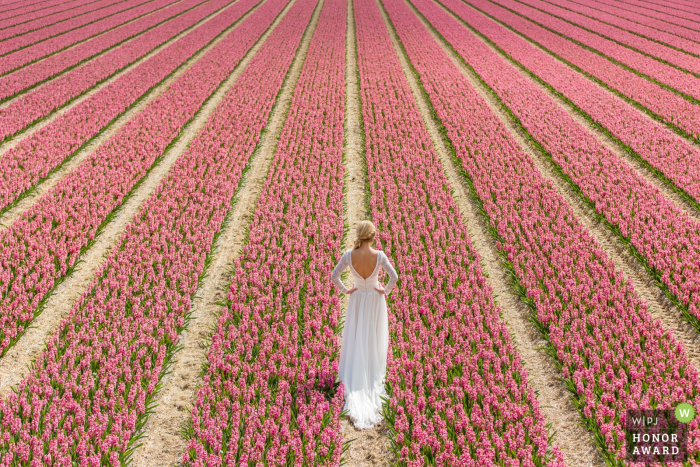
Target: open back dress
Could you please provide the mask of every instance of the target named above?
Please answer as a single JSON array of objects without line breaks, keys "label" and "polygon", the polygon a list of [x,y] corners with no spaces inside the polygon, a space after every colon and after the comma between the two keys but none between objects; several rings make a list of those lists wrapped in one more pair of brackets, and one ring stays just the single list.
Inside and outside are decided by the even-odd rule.
[{"label": "open back dress", "polygon": [[[371,275],[366,278],[361,277],[352,266],[351,250],[347,250],[332,273],[331,279],[342,293],[349,291],[341,281],[341,274],[345,269],[350,268],[356,289],[350,296],[343,331],[338,380],[344,383],[345,408],[357,428],[369,428],[381,422],[382,418],[381,412],[382,398],[387,396],[384,387],[384,378],[386,373],[388,344],[388,322],[385,296],[389,294],[399,278],[383,251],[378,252],[377,263]],[[381,267],[386,271],[390,279],[385,288],[385,295],[374,289],[379,286],[378,276]]]}]

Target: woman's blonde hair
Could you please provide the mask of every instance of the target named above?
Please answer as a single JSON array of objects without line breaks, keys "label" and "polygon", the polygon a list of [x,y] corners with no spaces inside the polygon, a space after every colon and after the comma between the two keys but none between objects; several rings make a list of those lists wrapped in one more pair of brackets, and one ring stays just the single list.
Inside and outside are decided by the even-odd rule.
[{"label": "woman's blonde hair", "polygon": [[371,221],[366,220],[358,223],[356,227],[356,237],[353,249],[356,249],[360,247],[364,241],[373,240],[376,234],[376,229]]}]

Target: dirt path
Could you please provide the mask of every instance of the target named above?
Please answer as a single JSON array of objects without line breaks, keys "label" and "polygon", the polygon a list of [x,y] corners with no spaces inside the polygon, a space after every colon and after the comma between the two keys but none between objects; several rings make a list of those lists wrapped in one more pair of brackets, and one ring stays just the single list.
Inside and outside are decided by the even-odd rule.
[{"label": "dirt path", "polygon": [[[579,425],[581,420],[564,385],[558,379],[559,373],[550,357],[541,349],[545,342],[528,320],[529,310],[509,286],[505,268],[501,268],[495,240],[488,234],[486,221],[480,216],[476,202],[469,196],[469,192],[460,170],[453,161],[439,131],[437,123],[432,117],[429,106],[418,85],[417,79],[411,71],[405,55],[399,53],[403,68],[443,165],[474,246],[481,256],[481,264],[500,306],[512,338],[528,372],[528,380],[531,387],[539,393],[538,398],[546,422],[552,424],[552,430],[556,435],[554,441],[562,450],[567,464],[571,466],[582,466],[602,465],[602,460],[598,457],[596,449],[587,431]],[[441,40],[429,29],[438,43],[500,118],[513,130],[504,113],[496,106],[466,67],[452,54]],[[392,39],[399,52],[396,40],[392,30]],[[527,149],[522,138],[518,138],[521,145]],[[387,21],[386,12],[382,9],[382,13]]]},{"label": "dirt path", "polygon": [[[344,186],[345,224],[348,229],[342,251],[352,247],[355,237],[355,226],[359,221],[371,218],[367,210],[366,169],[361,122],[361,103],[359,89],[354,15],[352,0],[348,0],[346,52],[345,93],[345,144],[344,163],[346,170]],[[358,430],[346,416],[340,420],[345,442],[350,442],[348,451],[344,455],[348,467],[388,466],[393,455],[389,450],[386,421],[376,428]],[[347,296],[342,298],[343,320],[347,304]]]},{"label": "dirt path", "polygon": [[344,248],[350,248],[355,238],[354,226],[360,221],[367,219],[366,164],[364,154],[364,143],[362,137],[361,118],[361,105],[359,90],[355,33],[352,0],[348,0],[346,44],[345,97],[345,120],[344,127],[345,149],[343,160],[346,170],[344,187],[345,221],[348,231],[345,241]]},{"label": "dirt path", "polygon": [[[156,98],[174,81],[221,40],[260,6],[260,4],[246,13],[232,26],[205,48],[192,56],[159,85],[155,87],[145,95],[142,100],[126,111],[112,123],[105,126],[90,143],[63,162],[55,172],[42,182],[38,183],[29,194],[23,198],[11,209],[0,216],[0,231],[7,228],[25,212],[33,206],[41,197],[58,183],[69,173],[112,136],[135,115]],[[22,140],[47,125],[123,75],[151,56],[186,34],[185,31],[149,54],[141,60],[72,102],[53,115],[35,125],[28,131],[0,146],[0,158],[7,151],[14,147]],[[200,21],[198,25],[210,20],[226,9],[222,9]]]},{"label": "dirt path", "polygon": [[[147,178],[136,190],[132,197],[121,207],[112,222],[108,224],[93,246],[82,257],[73,273],[57,287],[54,293],[47,301],[41,314],[36,317],[25,334],[7,353],[0,361],[0,398],[6,398],[12,385],[16,385],[26,375],[29,365],[43,350],[45,341],[57,327],[62,319],[70,310],[73,304],[86,290],[93,278],[95,273],[109,254],[113,245],[117,243],[125,228],[137,213],[141,205],[152,193],[193,138],[203,127],[208,118],[235,80],[232,74],[204,105],[193,119],[184,129],[176,143],[167,151],[159,164],[151,170]],[[80,161],[86,157],[137,112],[165,90],[169,84],[219,42],[225,34],[192,58],[179,70],[168,79],[137,106],[80,153]],[[69,170],[67,166],[60,174],[61,179]],[[39,196],[25,199],[35,202]],[[74,158],[70,165],[72,168],[76,163]],[[42,193],[48,190],[43,184]],[[52,180],[52,186],[60,180]],[[236,25],[226,31],[231,31]],[[11,211],[16,216],[20,215]]]},{"label": "dirt path", "polygon": [[[225,226],[215,246],[215,258],[207,271],[208,275],[198,290],[192,308],[191,320],[186,330],[181,334],[180,343],[183,347],[175,356],[172,372],[162,380],[163,388],[159,395],[156,408],[143,429],[147,436],[140,448],[135,451],[132,467],[172,466],[180,462],[187,441],[178,433],[188,419],[201,380],[200,375],[201,368],[206,358],[206,346],[203,340],[210,334],[222,307],[216,303],[225,300],[231,281],[231,266],[235,258],[240,255],[249,225],[276,149],[301,69],[323,5],[321,0],[317,6],[297,54],[291,66],[291,70],[268,121],[265,132],[249,164],[250,168],[241,183],[236,202],[229,212],[229,222]],[[241,63],[235,74],[236,79],[292,5],[293,0]]]}]

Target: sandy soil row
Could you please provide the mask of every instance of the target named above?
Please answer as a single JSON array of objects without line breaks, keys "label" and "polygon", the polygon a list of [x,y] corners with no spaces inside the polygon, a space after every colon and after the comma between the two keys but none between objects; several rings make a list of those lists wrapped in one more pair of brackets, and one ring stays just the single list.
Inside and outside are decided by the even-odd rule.
[{"label": "sandy soil row", "polygon": [[[370,218],[366,204],[368,194],[366,190],[366,166],[362,136],[361,117],[361,103],[359,89],[354,14],[352,0],[348,0],[346,52],[346,67],[345,78],[346,82],[345,111],[345,146],[344,163],[346,170],[344,189],[345,217],[345,224],[348,229],[342,250],[351,248],[355,238],[355,225],[360,221]],[[389,450],[386,421],[372,429],[358,430],[347,417],[342,417],[341,426],[345,442],[350,444],[344,457],[349,467],[388,466],[392,455]],[[342,303],[344,316],[347,305],[347,297],[343,296]]]}]

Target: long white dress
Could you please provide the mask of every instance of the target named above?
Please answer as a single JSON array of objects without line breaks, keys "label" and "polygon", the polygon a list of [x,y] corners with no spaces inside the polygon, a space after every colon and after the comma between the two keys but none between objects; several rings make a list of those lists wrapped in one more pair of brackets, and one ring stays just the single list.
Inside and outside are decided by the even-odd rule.
[{"label": "long white dress", "polygon": [[342,273],[346,268],[350,269],[357,290],[350,295],[343,331],[338,380],[345,383],[345,408],[357,428],[369,428],[381,422],[382,416],[380,411],[382,403],[381,397],[387,397],[384,387],[384,378],[386,373],[388,344],[388,322],[385,296],[374,289],[379,286],[378,275],[381,266],[388,274],[390,279],[384,290],[387,296],[398,280],[398,275],[383,252],[379,251],[375,268],[370,276],[364,280],[353,268],[351,258],[351,250],[347,250],[332,273],[331,278],[340,291],[345,294],[348,290],[340,279]]}]

